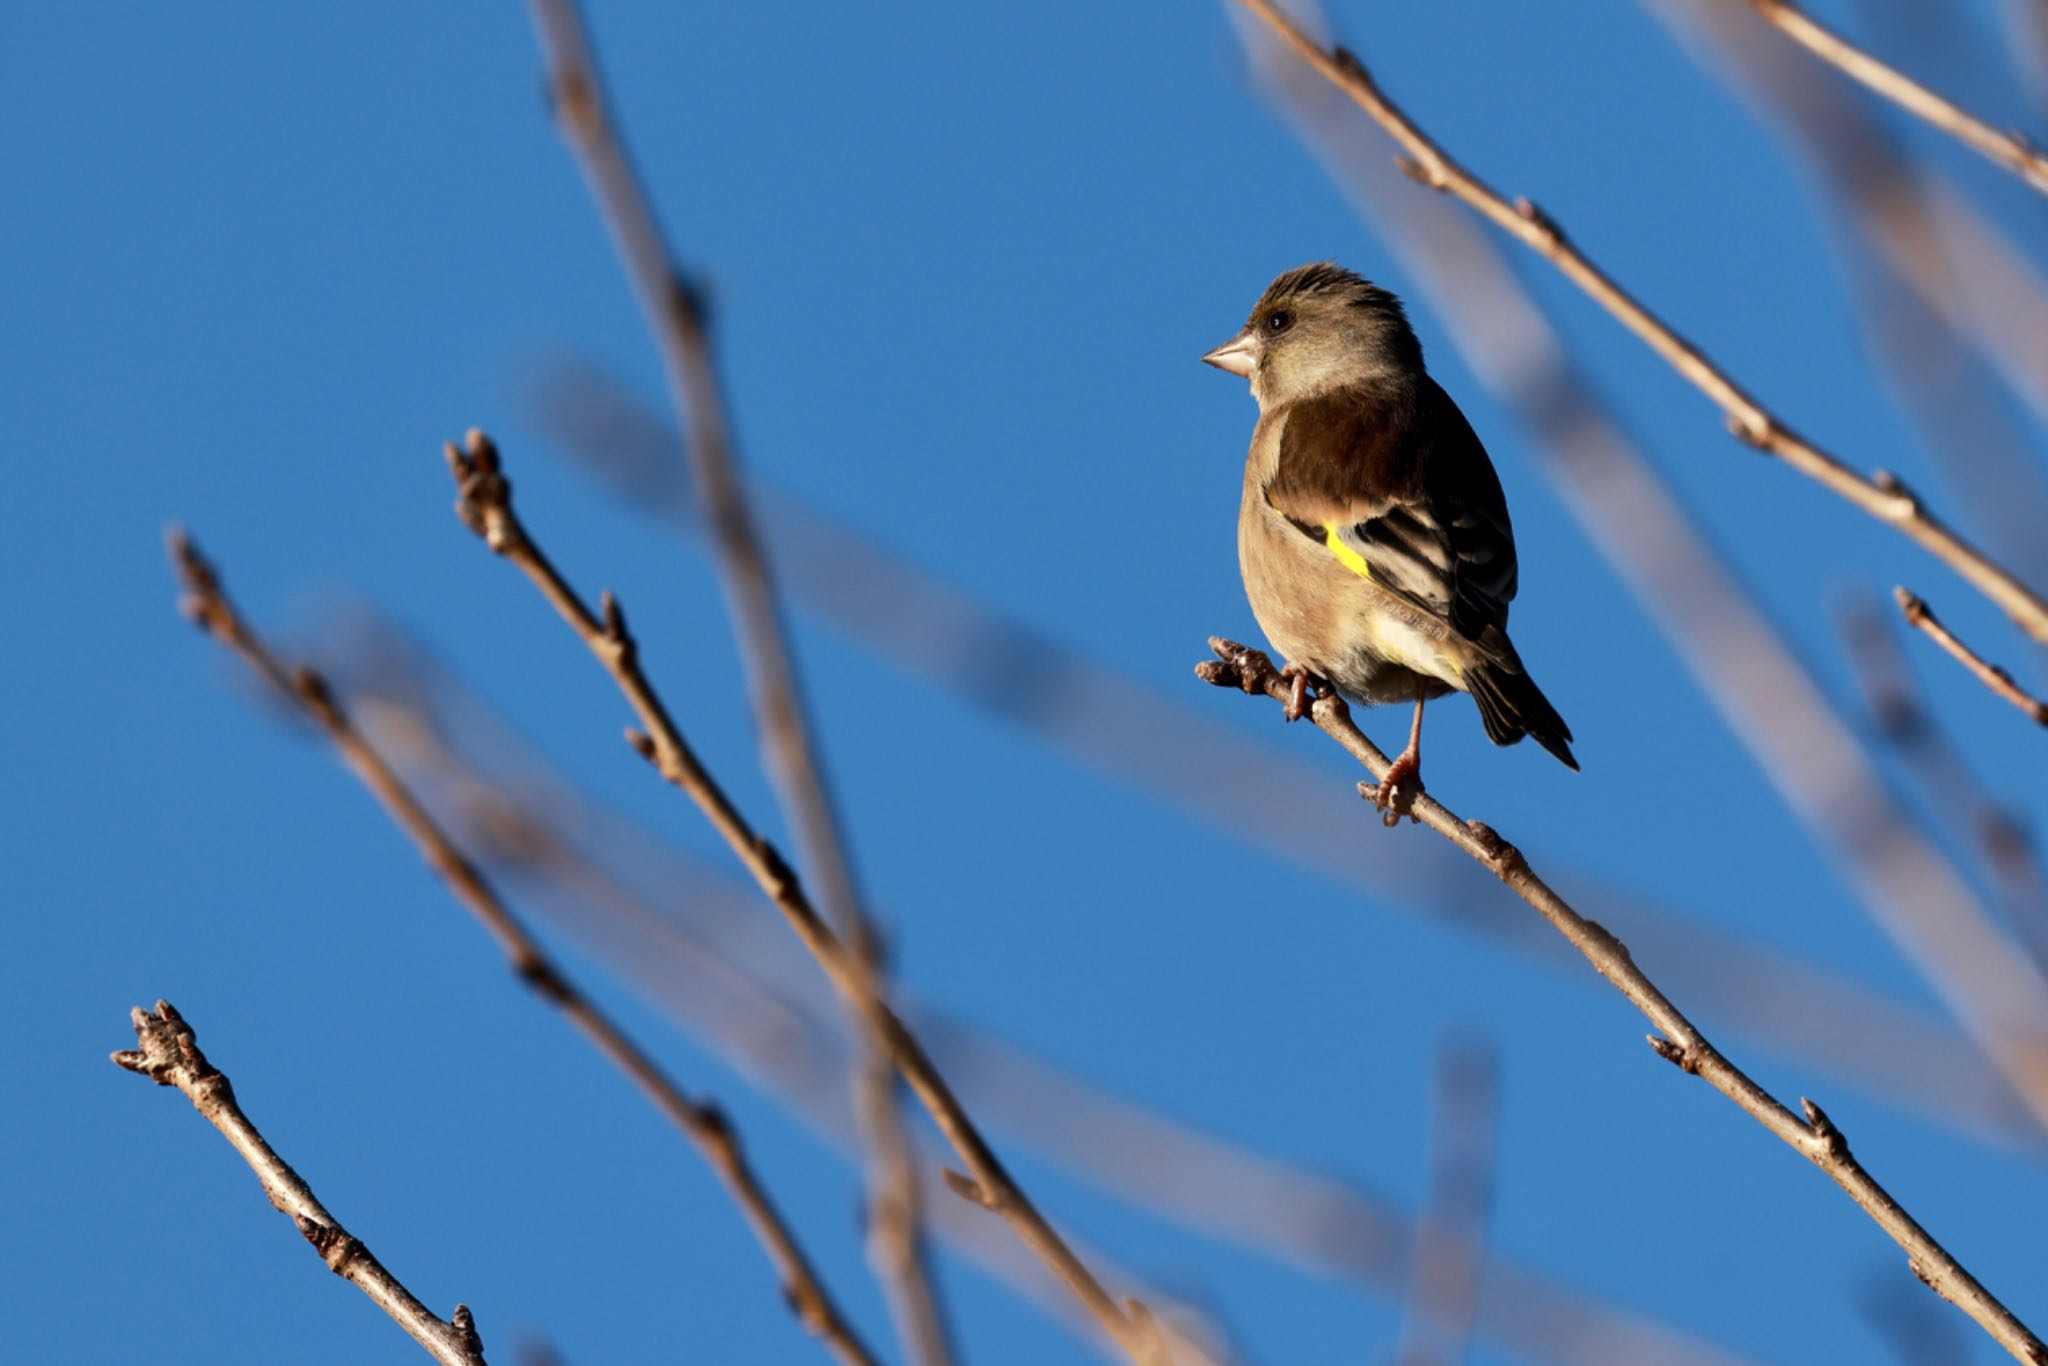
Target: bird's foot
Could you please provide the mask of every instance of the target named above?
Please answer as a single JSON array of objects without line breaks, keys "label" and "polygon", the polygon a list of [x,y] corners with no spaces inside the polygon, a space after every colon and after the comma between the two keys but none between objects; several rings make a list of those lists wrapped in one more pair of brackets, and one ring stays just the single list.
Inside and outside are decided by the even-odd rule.
[{"label": "bird's foot", "polygon": [[1312,703],[1311,694],[1312,690],[1324,696],[1335,696],[1334,691],[1303,666],[1290,662],[1281,671],[1281,677],[1290,683],[1290,693],[1284,705],[1284,718],[1291,723],[1308,717]]},{"label": "bird's foot", "polygon": [[1422,782],[1419,753],[1411,748],[1402,752],[1390,765],[1386,773],[1376,785],[1361,785],[1360,791],[1382,812],[1383,825],[1394,828],[1404,814],[1413,820],[1413,802],[1426,791]]}]

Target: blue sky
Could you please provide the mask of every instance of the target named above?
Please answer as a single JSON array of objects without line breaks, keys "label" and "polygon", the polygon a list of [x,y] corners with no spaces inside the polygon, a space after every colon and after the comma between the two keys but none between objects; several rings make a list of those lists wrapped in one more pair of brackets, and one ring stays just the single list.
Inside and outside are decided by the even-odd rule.
[{"label": "blue sky", "polygon": [[[580,357],[658,407],[660,374],[579,179],[546,116],[532,35],[517,5],[19,9],[0,63],[8,482],[0,550],[14,655],[0,677],[14,1109],[0,1136],[8,1220],[9,1360],[405,1360],[413,1348],[361,1298],[323,1273],[189,1106],[109,1067],[130,1005],[168,996],[329,1207],[435,1307],[470,1302],[494,1350],[542,1334],[573,1362],[815,1360],[724,1195],[644,1104],[520,987],[351,779],[176,616],[160,538],[173,519],[191,526],[256,620],[307,653],[343,650],[334,604],[363,599],[408,625],[569,775],[708,867],[725,867],[694,813],[617,742],[623,707],[527,587],[456,524],[438,443],[480,424],[504,446],[529,523],[585,589],[617,588],[686,730],[750,811],[776,829],[708,561],[564,459],[531,400],[535,374]],[[1353,799],[1348,761],[1321,737],[1190,678],[1207,634],[1256,635],[1236,574],[1232,521],[1253,408],[1241,385],[1198,364],[1281,268],[1329,256],[1410,293],[1394,259],[1255,92],[1221,7],[593,6],[590,17],[624,119],[678,248],[710,276],[731,403],[757,479],[1192,712],[1187,781],[1232,779],[1204,763],[1215,730],[1303,765],[1299,819],[1348,847],[1340,874],[1291,862],[1070,757],[799,608],[793,619],[865,880],[894,927],[906,988],[932,1008],[1187,1122],[1413,1206],[1425,1188],[1432,1056],[1449,1033],[1492,1040],[1504,1089],[1494,1247],[1592,1295],[1753,1360],[1882,1359],[1873,1301],[1942,1313],[1877,1229],[1811,1169],[1711,1092],[1655,1061],[1619,997],[1446,920],[1507,895],[1419,829],[1384,832]],[[1351,4],[1335,17],[1398,100],[1482,176],[1540,200],[1584,245],[1812,436],[1862,467],[1891,467],[1969,522],[1869,355],[1825,218],[1781,143],[1641,7]],[[1579,738],[1579,776],[1530,747],[1496,751],[1459,699],[1431,714],[1431,788],[1554,866],[1814,963],[1935,1017],[1933,999],[1711,712],[1670,648],[1559,504],[1516,417],[1493,402],[1419,303],[1431,365],[1489,443],[1514,510],[1523,570],[1515,638]],[[1913,583],[1965,634],[2040,681],[2017,634],[1903,541],[1727,439],[1706,404],[1557,278],[1518,263],[1635,435],[1833,692],[1855,698],[1831,621],[1841,594]],[[1743,1035],[1738,1004],[1680,999],[1778,1094],[1820,1096],[1869,1164],[2022,1317],[2042,1318],[2043,1149],[1978,1141]],[[1214,1306],[1259,1361],[1391,1357],[1398,1303],[1132,1211],[1024,1152],[1017,1167],[1064,1225],[1155,1281]],[[887,1320],[860,1263],[851,1170],[737,1071],[638,999],[601,956],[571,959],[689,1082],[727,1102],[842,1298],[877,1340]],[[2042,818],[2039,738],[1916,644],[1927,690],[1998,795]],[[1871,30],[1999,122],[2040,126],[1982,5],[1971,28]],[[1074,1338],[950,1256],[942,1273],[975,1362],[1070,1360]],[[2040,201],[1965,152],[1900,123],[1897,130],[2041,260]],[[1960,1317],[1951,1359],[1993,1359]],[[780,562],[820,552],[769,530]]]}]

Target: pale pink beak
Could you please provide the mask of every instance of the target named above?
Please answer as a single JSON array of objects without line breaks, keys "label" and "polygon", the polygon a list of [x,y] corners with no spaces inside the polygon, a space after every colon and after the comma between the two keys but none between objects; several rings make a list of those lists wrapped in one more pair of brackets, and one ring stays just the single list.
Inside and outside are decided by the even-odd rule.
[{"label": "pale pink beak", "polygon": [[1256,363],[1256,350],[1254,338],[1247,331],[1201,357],[1204,362],[1238,376],[1248,378],[1252,376]]}]

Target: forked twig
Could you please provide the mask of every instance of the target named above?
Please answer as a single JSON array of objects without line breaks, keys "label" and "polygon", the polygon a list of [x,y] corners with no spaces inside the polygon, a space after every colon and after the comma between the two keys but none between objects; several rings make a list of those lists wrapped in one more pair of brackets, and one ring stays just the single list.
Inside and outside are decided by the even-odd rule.
[{"label": "forked twig", "polygon": [[1929,512],[1919,498],[1888,471],[1867,478],[1799,435],[1573,245],[1558,224],[1527,198],[1511,203],[1456,162],[1385,96],[1356,55],[1344,48],[1326,49],[1303,31],[1271,0],[1239,0],[1317,71],[1343,91],[1389,133],[1408,156],[1402,168],[1424,185],[1453,195],[1541,255],[1640,338],[1723,411],[1733,436],[1774,456],[1879,521],[1893,525],[1985,594],[2034,638],[2048,645],[2048,601]]},{"label": "forked twig", "polygon": [[111,1053],[114,1064],[180,1090],[249,1165],[275,1208],[289,1217],[330,1270],[356,1286],[444,1366],[485,1366],[484,1348],[469,1308],[458,1304],[450,1320],[442,1320],[413,1295],[357,1238],[347,1232],[320,1202],[308,1183],[272,1148],[239,1105],[228,1077],[212,1065],[197,1045],[193,1029],[169,1003],[159,1000],[153,1013],[138,1007],[130,1012],[139,1048]]},{"label": "forked twig", "polygon": [[1894,597],[1909,624],[1932,640],[1967,669],[1994,694],[2013,705],[2038,724],[2048,727],[2048,705],[2022,688],[2004,668],[1990,663],[1960,639],[1936,617],[1924,600],[1902,586],[1894,589]]},{"label": "forked twig", "polygon": [[861,969],[843,941],[818,912],[798,876],[771,842],[757,832],[698,759],[639,664],[638,647],[616,598],[606,591],[595,613],[535,543],[512,508],[512,489],[494,444],[482,432],[471,430],[460,448],[451,442],[444,449],[458,487],[457,512],[494,553],[509,561],[530,580],[612,678],[643,727],[627,730],[628,743],[696,804],[818,963],[841,996],[860,1010],[886,1044],[898,1070],[967,1167],[967,1174],[947,1173],[953,1190],[1005,1219],[1135,1361],[1162,1360],[1163,1348],[1149,1315],[1135,1300],[1120,1306],[1009,1173],[917,1039]]},{"label": "forked twig", "polygon": [[841,1313],[747,1158],[735,1127],[717,1104],[687,1095],[635,1041],[574,984],[496,892],[479,868],[458,848],[356,726],[320,674],[307,667],[288,667],[235,609],[213,567],[182,532],[172,532],[170,549],[185,591],[184,612],[312,720],[463,905],[477,917],[505,953],[512,972],[545,1001],[555,1006],[691,1140],[733,1197],[782,1278],[786,1299],[799,1320],[847,1366],[870,1366],[874,1360],[850,1322]]},{"label": "forked twig", "polygon": [[[576,0],[531,0],[557,116],[608,230],[660,355],[677,417],[688,432],[687,459],[708,526],[727,606],[750,684],[764,760],[822,904],[851,948],[853,971],[878,980],[883,972],[881,942],[864,904],[807,712],[769,561],[739,468],[702,296],[686,281],[666,241],[619,130]],[[954,1359],[921,1225],[921,1198],[915,1162],[885,1044],[869,1033],[851,1063],[853,1089],[869,1159],[865,1169],[870,1256],[906,1346],[920,1366],[947,1366]],[[863,1032],[857,1011],[851,1025]]]},{"label": "forked twig", "polygon": [[[2041,1366],[2048,1361],[2048,1347],[1965,1269],[1876,1182],[1851,1153],[1846,1139],[1816,1104],[1803,1099],[1804,1121],[1723,1056],[1634,962],[1625,945],[1602,926],[1582,916],[1537,876],[1519,850],[1482,823],[1463,820],[1424,792],[1406,811],[1492,872],[1547,919],[1597,971],[1661,1031],[1648,1037],[1654,1051],[1684,1071],[1700,1076],[1785,1143],[1814,1162],[1907,1252],[1914,1272],[1941,1296],[1958,1306],[2018,1359]],[[1218,659],[1198,665],[1197,674],[1207,682],[1285,701],[1288,688],[1266,654],[1214,637],[1209,644]],[[1354,724],[1340,697],[1318,699],[1310,713],[1316,724],[1380,780],[1391,762]]]},{"label": "forked twig", "polygon": [[1848,77],[2007,169],[2038,191],[2048,194],[2048,156],[2022,133],[1997,129],[1821,24],[1790,0],[1746,0],[1761,17],[1807,51],[1838,68]]}]

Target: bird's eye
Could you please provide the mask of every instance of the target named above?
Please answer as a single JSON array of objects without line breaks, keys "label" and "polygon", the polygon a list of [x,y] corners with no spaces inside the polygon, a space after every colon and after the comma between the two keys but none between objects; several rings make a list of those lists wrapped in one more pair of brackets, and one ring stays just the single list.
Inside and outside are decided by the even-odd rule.
[{"label": "bird's eye", "polygon": [[1274,334],[1283,333],[1291,327],[1295,320],[1294,314],[1286,310],[1278,310],[1269,315],[1266,321],[1266,328],[1269,333]]}]

